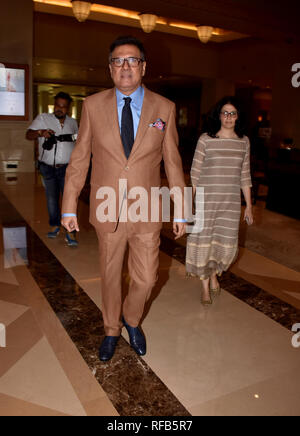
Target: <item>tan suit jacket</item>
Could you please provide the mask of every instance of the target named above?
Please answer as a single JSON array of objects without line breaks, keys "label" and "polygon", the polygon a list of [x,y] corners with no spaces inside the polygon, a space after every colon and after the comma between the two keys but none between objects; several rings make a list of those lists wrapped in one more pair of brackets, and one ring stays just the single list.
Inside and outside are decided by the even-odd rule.
[{"label": "tan suit jacket", "polygon": [[[90,162],[90,158],[92,154],[91,194],[90,199],[90,222],[101,232],[115,232],[119,217],[113,222],[100,223],[97,219],[96,214],[97,207],[103,200],[96,199],[96,194],[99,188],[105,186],[113,188],[116,192],[117,210],[119,210],[119,179],[127,179],[128,191],[133,187],[137,186],[145,188],[150,197],[151,187],[161,187],[160,169],[163,158],[170,189],[176,185],[183,189],[185,185],[181,159],[178,150],[178,137],[175,120],[175,104],[163,97],[145,88],[144,100],[138,129],[132,151],[127,161],[121,140],[117,109],[117,103],[115,87],[88,97],[84,102],[78,138],[66,174],[62,213],[76,213],[78,198],[84,185]],[[136,233],[150,233],[160,229],[162,223],[138,222],[133,224]],[[167,123],[164,131],[149,126],[159,118]]]}]

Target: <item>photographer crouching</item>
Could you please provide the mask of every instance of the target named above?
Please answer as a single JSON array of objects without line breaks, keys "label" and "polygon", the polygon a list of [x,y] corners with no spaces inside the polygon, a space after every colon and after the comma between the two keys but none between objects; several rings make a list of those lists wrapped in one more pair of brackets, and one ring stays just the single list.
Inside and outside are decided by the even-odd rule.
[{"label": "photographer crouching", "polygon": [[[34,140],[38,139],[39,143],[38,167],[43,178],[45,186],[49,219],[49,223],[51,228],[47,235],[50,238],[56,238],[60,231],[61,221],[60,198],[64,191],[65,174],[75,143],[77,137],[78,129],[77,121],[67,115],[71,105],[72,99],[68,93],[60,92],[54,97],[54,114],[45,113],[38,115],[34,120],[27,131],[25,139]],[[75,248],[78,244],[75,231],[71,233],[67,232],[65,238],[68,245]]]}]

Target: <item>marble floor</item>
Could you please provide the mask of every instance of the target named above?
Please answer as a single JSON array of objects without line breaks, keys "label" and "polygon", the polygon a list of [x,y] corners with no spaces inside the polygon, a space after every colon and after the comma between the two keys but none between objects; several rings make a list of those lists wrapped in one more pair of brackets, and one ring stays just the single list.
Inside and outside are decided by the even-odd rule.
[{"label": "marble floor", "polygon": [[298,376],[300,360],[300,349],[292,345],[292,326],[300,321],[300,258],[299,254],[300,222],[266,210],[260,201],[255,207],[256,222],[252,228],[241,227],[239,259],[221,279],[222,291],[210,308],[203,308],[200,303],[200,284],[198,280],[185,278],[184,258],[186,238],[174,243],[169,226],[164,227],[162,234],[159,281],[153,292],[153,297],[146,310],[143,327],[148,343],[148,354],[142,359],[137,357],[128,344],[128,338],[125,331],[112,362],[100,363],[96,354],[104,333],[101,312],[101,279],[98,269],[97,243],[94,230],[88,222],[88,205],[82,200],[79,205],[80,232],[78,236],[80,244],[76,250],[66,247],[62,233],[55,241],[45,237],[48,228],[45,195],[40,179],[34,174],[0,175],[0,415],[136,416],[300,415],[300,380]]}]

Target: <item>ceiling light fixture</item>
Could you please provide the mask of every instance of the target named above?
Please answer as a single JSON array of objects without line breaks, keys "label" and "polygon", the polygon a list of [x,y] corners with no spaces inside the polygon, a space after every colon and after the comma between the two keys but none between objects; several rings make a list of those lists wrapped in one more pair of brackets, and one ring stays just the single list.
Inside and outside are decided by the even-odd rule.
[{"label": "ceiling light fixture", "polygon": [[213,33],[214,28],[210,26],[197,26],[197,31],[198,37],[202,43],[207,43],[210,39]]},{"label": "ceiling light fixture", "polygon": [[[35,6],[35,10],[39,12],[52,13],[69,16],[73,13],[69,10],[76,4],[82,4],[85,8],[91,5],[90,10],[92,14],[85,17],[80,16],[78,21],[84,21],[89,17],[91,20],[107,22],[117,24],[122,24],[134,27],[138,26],[137,20],[142,28],[142,21],[146,20],[142,16],[146,16],[154,17],[154,14],[142,13],[135,11],[117,8],[92,2],[96,0],[87,0],[83,1],[73,0],[33,0]],[[167,19],[168,18],[157,17],[156,24],[153,28],[145,27],[144,31],[149,32],[157,28],[158,31],[178,34],[184,36],[197,37],[205,43],[214,37],[214,42],[224,42],[228,40],[238,39],[247,37],[249,35],[244,35],[234,32],[218,28],[213,28],[212,34],[210,38],[202,35],[203,29],[211,26],[196,26],[196,24]],[[180,33],[175,30],[171,28],[176,28],[180,29]],[[78,13],[74,11],[73,16]],[[118,17],[115,22],[114,17]],[[197,35],[199,29],[200,36]]]},{"label": "ceiling light fixture", "polygon": [[90,2],[74,0],[71,0],[72,3],[73,13],[76,18],[79,22],[85,22],[88,17],[89,16],[92,4]]},{"label": "ceiling light fixture", "polygon": [[156,25],[157,19],[158,18],[156,15],[152,14],[144,13],[140,13],[139,15],[141,26],[144,32],[147,33],[151,33],[154,29]]}]

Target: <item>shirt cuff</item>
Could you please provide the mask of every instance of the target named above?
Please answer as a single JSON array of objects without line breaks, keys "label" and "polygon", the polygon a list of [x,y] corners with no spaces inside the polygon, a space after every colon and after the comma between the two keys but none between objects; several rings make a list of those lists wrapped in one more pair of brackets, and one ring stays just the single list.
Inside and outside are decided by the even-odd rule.
[{"label": "shirt cuff", "polygon": [[185,219],[174,219],[174,222],[179,223],[186,223],[189,222]]},{"label": "shirt cuff", "polygon": [[61,215],[63,216],[61,217],[77,217],[77,215],[73,213],[65,213]]}]

